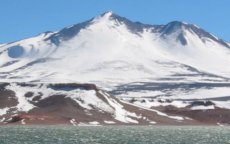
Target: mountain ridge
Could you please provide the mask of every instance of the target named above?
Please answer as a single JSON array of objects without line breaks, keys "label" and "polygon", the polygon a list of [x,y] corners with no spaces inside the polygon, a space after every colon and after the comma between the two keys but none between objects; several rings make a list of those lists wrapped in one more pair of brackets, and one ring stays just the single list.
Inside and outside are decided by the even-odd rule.
[{"label": "mountain ridge", "polygon": [[[84,28],[88,25],[92,24],[95,19],[106,16],[106,15],[110,17],[110,19],[115,20],[119,20],[117,21],[124,22],[127,26],[131,25],[130,27],[131,31],[143,32],[143,29],[146,28],[150,28],[159,29],[163,28],[163,30],[156,30],[159,31],[164,31],[165,28],[162,27],[174,27],[178,25],[183,26],[184,26],[187,28],[197,29],[194,31],[202,31],[197,33],[205,33],[204,35],[208,36],[217,41],[218,40],[220,40],[220,44],[221,43],[226,46],[229,47],[228,42],[225,41],[220,38],[218,38],[212,34],[209,33],[205,30],[193,24],[190,24],[186,22],[178,21],[177,20],[169,22],[166,24],[155,25],[151,24],[145,24],[138,21],[132,21],[124,17],[122,17],[115,13],[111,11],[107,11],[100,15],[92,18],[83,22],[66,27],[60,30],[54,31],[56,32],[50,31],[46,31],[32,37],[37,37],[37,36],[46,34],[51,33],[55,33],[51,36],[52,38],[54,34],[56,37],[57,35],[61,36],[61,34],[64,33],[68,33],[68,29],[70,29],[69,31],[76,34],[72,34],[72,36],[76,35],[79,31],[80,28]],[[19,40],[17,41],[6,43],[2,43],[0,46],[20,41],[22,40]],[[56,33],[62,33],[60,34],[58,34],[56,35]],[[26,39],[28,38],[24,38]]]},{"label": "mountain ridge", "polygon": [[[193,24],[189,24],[189,23],[183,21],[179,21],[177,20],[169,22],[166,24],[160,24],[156,25],[152,24],[147,24],[137,21],[133,21],[121,16],[120,16],[112,11],[108,11],[98,16],[96,16],[90,19],[80,23],[72,25],[56,31],[51,31],[47,30],[46,32],[43,32],[37,35],[31,36],[34,37],[35,37],[45,33],[54,33],[62,31],[64,31],[69,28],[74,27],[79,27],[79,25],[83,26],[90,23],[91,22],[95,19],[99,17],[102,17],[106,15],[110,15],[111,17],[111,19],[117,20],[128,23],[131,23],[137,27],[137,31],[139,31],[143,30],[143,27],[148,28],[153,28],[153,27],[157,28],[162,28],[164,26],[170,25],[174,23],[175,24],[190,26],[195,27],[202,30],[204,32],[216,39],[220,40],[224,43],[228,43],[227,42],[220,38],[218,38],[212,34],[208,33],[206,30],[202,29],[199,27]],[[1,43],[0,46],[7,44],[8,44],[20,41],[29,38],[25,38],[23,39],[14,41],[6,43]]]}]

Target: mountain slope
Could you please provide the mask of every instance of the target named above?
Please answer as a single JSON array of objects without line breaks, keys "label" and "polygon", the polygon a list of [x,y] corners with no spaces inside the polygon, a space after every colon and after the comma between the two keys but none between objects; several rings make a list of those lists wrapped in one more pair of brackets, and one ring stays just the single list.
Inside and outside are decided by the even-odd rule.
[{"label": "mountain slope", "polygon": [[[181,109],[197,110],[210,109],[229,109],[230,95],[230,66],[230,48],[229,44],[198,27],[194,25],[176,21],[163,25],[153,25],[143,24],[139,22],[133,22],[123,17],[121,17],[111,12],[107,12],[88,21],[68,27],[56,32],[45,32],[35,37],[7,44],[0,45],[0,81],[3,83],[31,83],[36,85],[45,84],[52,84],[91,83],[96,84],[99,88],[116,97],[138,107],[150,109],[159,109],[171,106]],[[51,90],[50,93],[56,93]]]},{"label": "mountain slope", "polygon": [[[134,125],[139,124],[168,124],[172,123],[185,124],[199,123],[194,120],[186,119],[183,117],[168,115],[156,110],[152,111],[144,109],[124,103],[100,90],[95,85],[89,84],[48,84],[16,83],[5,83],[0,85],[0,100],[1,98],[0,107],[0,124],[38,124],[60,124],[83,125],[103,125],[126,124],[130,124]],[[3,98],[7,96],[7,99]]]},{"label": "mountain slope", "polygon": [[[12,81],[20,81],[23,77],[23,81],[44,81],[50,79],[47,81],[61,81],[66,80],[67,82],[73,80],[77,82],[102,81],[114,81],[114,79],[127,82],[139,81],[139,79],[147,79],[162,78],[177,74],[186,74],[197,73],[186,67],[186,65],[204,73],[208,73],[228,78],[229,74],[230,68],[225,66],[230,63],[229,54],[229,48],[228,44],[218,39],[196,26],[179,22],[172,22],[164,26],[153,26],[134,23],[109,12],[86,22],[67,28],[55,33],[50,32],[44,33],[36,37],[9,44],[1,47],[0,63],[1,69],[1,77],[8,77],[5,79],[12,79]],[[114,78],[112,73],[116,73],[118,77]],[[13,76],[4,75],[4,73],[9,73]],[[73,65],[70,61],[75,61]],[[168,66],[168,62],[172,67]],[[63,70],[68,68],[68,71]]]}]

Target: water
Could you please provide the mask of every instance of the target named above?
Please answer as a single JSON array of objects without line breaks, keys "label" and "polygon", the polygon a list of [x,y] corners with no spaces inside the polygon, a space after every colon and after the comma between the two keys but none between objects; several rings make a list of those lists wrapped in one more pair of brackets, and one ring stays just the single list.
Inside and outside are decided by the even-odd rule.
[{"label": "water", "polygon": [[41,126],[5,126],[0,128],[0,144],[75,144],[73,143],[82,144],[230,144],[230,127],[201,127],[173,126],[168,126],[170,127],[162,126],[151,127],[145,126],[116,126],[94,127],[81,127],[59,126],[47,126],[49,127]]}]

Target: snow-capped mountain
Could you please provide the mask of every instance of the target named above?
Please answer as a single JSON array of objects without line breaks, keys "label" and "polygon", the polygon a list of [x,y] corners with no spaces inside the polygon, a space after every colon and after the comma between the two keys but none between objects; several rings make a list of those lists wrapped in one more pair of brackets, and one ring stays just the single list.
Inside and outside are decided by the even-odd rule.
[{"label": "snow-capped mountain", "polygon": [[[225,42],[195,25],[177,21],[171,22],[165,25],[153,25],[143,24],[139,22],[133,22],[123,17],[121,17],[111,12],[108,12],[85,22],[71,26],[55,32],[45,32],[35,37],[11,43],[0,45],[0,81],[3,83],[10,83],[13,85],[16,83],[28,83],[36,85],[44,84],[77,83],[91,83],[95,84],[102,90],[122,100],[129,101],[133,105],[149,109],[153,108],[173,106],[179,108],[188,108],[194,110],[213,109],[217,108],[226,109],[230,109],[230,82],[230,47],[229,43]],[[7,88],[17,93],[21,87],[14,91],[15,86],[8,86]],[[52,95],[56,92],[51,91]]]},{"label": "snow-capped mountain", "polygon": [[[229,45],[194,25],[178,22],[172,22],[166,25],[156,26],[146,25],[139,23],[135,23],[109,12],[89,21],[66,28],[58,32],[49,32],[43,33],[36,37],[8,44],[1,47],[0,59],[1,73],[2,81],[47,81],[58,82],[63,81],[70,82],[95,82],[93,81],[103,82],[109,85],[108,82],[117,83],[125,83],[139,81],[145,81],[162,78],[177,74],[195,74],[198,72],[206,73],[228,78],[230,73],[230,68],[226,66],[230,63],[229,52]],[[197,80],[206,79],[203,77],[198,77]]]}]

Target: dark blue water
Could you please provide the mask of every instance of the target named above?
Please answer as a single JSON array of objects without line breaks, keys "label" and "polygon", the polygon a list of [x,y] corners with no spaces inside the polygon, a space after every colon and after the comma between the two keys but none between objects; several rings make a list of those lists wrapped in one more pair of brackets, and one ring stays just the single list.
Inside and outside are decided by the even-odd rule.
[{"label": "dark blue water", "polygon": [[151,127],[145,126],[122,126],[88,127],[81,127],[59,126],[47,126],[49,127],[41,126],[5,126],[0,128],[0,144],[76,144],[74,143],[81,144],[230,144],[230,127],[202,127],[174,126],[168,126],[170,127],[162,126]]}]

